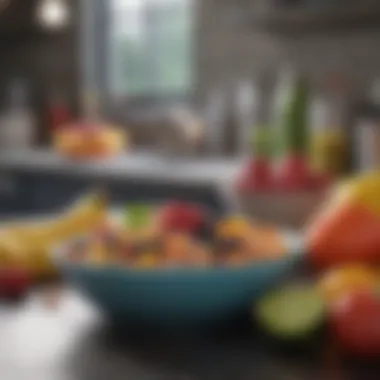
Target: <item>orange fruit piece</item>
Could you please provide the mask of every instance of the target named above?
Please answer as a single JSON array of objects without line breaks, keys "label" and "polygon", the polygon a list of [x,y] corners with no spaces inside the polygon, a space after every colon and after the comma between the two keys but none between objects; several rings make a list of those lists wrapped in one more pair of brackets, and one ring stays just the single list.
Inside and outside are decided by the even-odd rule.
[{"label": "orange fruit piece", "polygon": [[216,226],[216,235],[219,237],[224,238],[239,237],[244,236],[250,232],[251,226],[250,222],[246,219],[242,217],[236,216],[221,220]]},{"label": "orange fruit piece", "polygon": [[204,245],[197,242],[193,242],[188,252],[188,260],[186,260],[188,265],[194,267],[206,268],[212,265],[212,255],[208,248]]},{"label": "orange fruit piece", "polygon": [[334,303],[353,292],[369,289],[372,289],[378,286],[380,282],[377,273],[372,268],[364,265],[356,264],[349,264],[344,266],[329,270],[322,276],[318,284],[318,288],[326,302],[330,304]]},{"label": "orange fruit piece", "polygon": [[249,235],[244,239],[245,243],[247,246],[247,250],[252,258],[259,259],[274,259],[282,257],[286,251],[284,236],[280,232],[275,229],[267,227],[262,227],[256,226],[251,228]]},{"label": "orange fruit piece", "polygon": [[173,264],[183,264],[188,258],[189,253],[191,246],[190,238],[188,235],[180,233],[168,233],[163,239],[163,255],[168,263]]},{"label": "orange fruit piece", "polygon": [[249,257],[243,252],[236,251],[228,256],[226,260],[226,265],[232,267],[238,267],[246,265],[251,261]]}]

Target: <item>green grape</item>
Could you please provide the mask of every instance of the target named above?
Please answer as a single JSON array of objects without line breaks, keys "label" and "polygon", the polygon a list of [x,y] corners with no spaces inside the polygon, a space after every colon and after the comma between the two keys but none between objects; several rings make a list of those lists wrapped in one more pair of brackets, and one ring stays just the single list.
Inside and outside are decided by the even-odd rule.
[{"label": "green grape", "polygon": [[127,228],[134,229],[139,229],[147,226],[151,219],[151,210],[149,206],[142,204],[131,204],[126,206],[125,215],[125,223]]}]

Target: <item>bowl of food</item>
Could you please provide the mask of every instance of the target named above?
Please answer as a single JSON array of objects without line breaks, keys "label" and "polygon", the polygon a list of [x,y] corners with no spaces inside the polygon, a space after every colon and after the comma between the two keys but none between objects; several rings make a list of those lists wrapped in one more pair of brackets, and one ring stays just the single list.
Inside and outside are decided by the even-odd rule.
[{"label": "bowl of food", "polygon": [[58,153],[62,156],[70,159],[85,160],[101,159],[113,157],[121,153],[127,147],[127,137],[124,131],[114,126],[98,123],[81,121],[63,126],[53,134],[53,144]]},{"label": "bowl of food", "polygon": [[[293,269],[301,254],[301,244],[296,236],[259,224],[240,216],[227,217],[212,225],[206,238],[204,232],[204,219],[195,217],[196,212],[186,212],[177,205],[171,209],[166,208],[152,224],[135,230],[111,223],[112,226],[67,244],[57,249],[55,257],[58,268],[67,279],[78,286],[86,294],[113,320],[153,327],[175,327],[180,326],[207,327],[230,320],[249,310],[254,300]],[[169,215],[174,209],[181,212],[181,216]],[[179,223],[181,219],[191,218],[191,222]],[[173,227],[175,221],[178,228]]]}]

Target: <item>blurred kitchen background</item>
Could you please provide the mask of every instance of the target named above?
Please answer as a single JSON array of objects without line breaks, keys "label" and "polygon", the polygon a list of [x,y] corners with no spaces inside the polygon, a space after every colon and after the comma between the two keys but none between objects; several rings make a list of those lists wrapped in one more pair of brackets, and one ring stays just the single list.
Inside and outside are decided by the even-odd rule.
[{"label": "blurred kitchen background", "polygon": [[[371,0],[130,0],[0,0],[0,146],[0,214],[10,215],[49,211],[63,204],[67,198],[92,185],[106,183],[116,200],[179,197],[230,208],[242,206],[232,188],[248,156],[272,158],[280,155],[278,145],[303,158],[318,169],[320,182],[333,181],[348,172],[376,167],[380,160],[380,2]],[[126,133],[128,142],[123,155],[112,158],[62,157],[70,148],[56,149],[56,134],[71,123],[77,125],[113,125]],[[295,208],[309,210],[319,197],[318,186],[293,178],[274,192],[279,199],[270,219],[286,201],[285,195],[300,199],[299,192],[307,197]],[[265,175],[250,161],[250,167],[256,182],[244,187],[244,195],[263,203],[261,196],[273,188],[266,183],[257,185]],[[306,214],[290,216],[287,210],[280,221],[286,223],[294,217],[296,225]],[[270,130],[266,145],[254,138]],[[277,143],[283,135],[279,128],[288,129],[281,144]]]}]

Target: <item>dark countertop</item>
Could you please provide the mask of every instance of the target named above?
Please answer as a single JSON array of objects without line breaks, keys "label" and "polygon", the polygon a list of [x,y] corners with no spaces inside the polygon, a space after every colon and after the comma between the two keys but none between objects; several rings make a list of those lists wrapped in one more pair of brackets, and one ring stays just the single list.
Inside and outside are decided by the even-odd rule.
[{"label": "dark countertop", "polygon": [[374,380],[379,378],[379,365],[362,365],[342,360],[335,350],[328,344],[322,344],[310,351],[299,352],[274,350],[265,345],[245,322],[233,327],[228,331],[196,338],[168,338],[128,336],[107,325],[95,310],[73,291],[65,291],[61,301],[56,308],[48,308],[44,303],[40,293],[33,294],[28,299],[17,304],[0,304],[0,380],[120,380],[124,379],[139,380],[244,380],[252,379],[263,380]]}]

